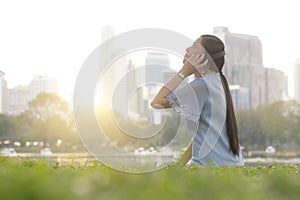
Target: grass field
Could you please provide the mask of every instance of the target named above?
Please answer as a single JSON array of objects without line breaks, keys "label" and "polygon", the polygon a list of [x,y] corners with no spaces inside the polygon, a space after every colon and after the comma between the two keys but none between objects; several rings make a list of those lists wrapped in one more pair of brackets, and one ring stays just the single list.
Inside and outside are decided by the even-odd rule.
[{"label": "grass field", "polygon": [[82,199],[86,200],[99,199],[123,199],[127,200],[136,199],[147,200],[174,199],[220,199],[224,200],[241,199],[299,199],[300,195],[300,184],[299,165],[260,165],[253,167],[239,167],[230,168],[193,166],[186,168],[169,167],[163,170],[152,173],[144,174],[126,174],[114,171],[96,162],[91,164],[86,164],[74,163],[66,165],[61,165],[57,163],[50,164],[42,161],[36,161],[25,159],[16,159],[0,157],[0,199],[7,200],[59,200],[73,200]]}]

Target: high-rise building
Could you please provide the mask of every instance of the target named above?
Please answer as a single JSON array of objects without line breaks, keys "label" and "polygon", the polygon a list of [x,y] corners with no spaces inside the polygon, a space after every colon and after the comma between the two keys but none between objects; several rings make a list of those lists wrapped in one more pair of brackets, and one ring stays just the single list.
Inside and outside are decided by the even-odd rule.
[{"label": "high-rise building", "polygon": [[5,73],[1,71],[0,72],[0,113],[7,113],[7,109],[8,105],[7,106],[8,101],[7,96],[7,81],[5,79]]},{"label": "high-rise building", "polygon": [[8,100],[9,98],[8,105],[8,114],[13,115],[18,115],[25,111],[28,107],[28,103],[30,96],[30,92],[28,86],[18,86],[11,89],[8,89]]},{"label": "high-rise building", "polygon": [[160,86],[162,86],[158,84],[162,84],[165,82],[164,77],[164,70],[168,69],[170,65],[170,60],[168,56],[168,54],[160,52],[152,51],[153,52],[148,52],[146,59],[145,80],[147,84],[147,88],[148,98],[153,98],[157,91]]},{"label": "high-rise building", "polygon": [[169,68],[170,64],[170,60],[168,56],[168,54],[160,52],[154,51],[149,51],[146,57],[146,67],[147,65],[146,72],[146,82],[152,81],[155,79],[156,82],[163,83],[164,79],[163,78],[163,71],[165,68]]},{"label": "high-rise building", "polygon": [[[225,60],[223,71],[229,80],[230,84],[236,84],[249,89],[250,101],[250,108],[255,108],[259,105],[267,104],[279,100],[284,100],[287,95],[287,87],[286,76],[278,70],[265,69],[262,62],[262,46],[258,37],[249,35],[239,34],[229,32],[227,27],[214,27],[214,34],[224,42],[226,51]],[[276,85],[281,81],[283,81],[279,91],[276,91]],[[273,83],[277,81],[278,83]]]},{"label": "high-rise building", "polygon": [[234,107],[237,109],[249,109],[250,107],[250,96],[249,89],[247,88],[242,87],[238,85],[230,85],[230,90]]},{"label": "high-rise building", "polygon": [[268,104],[272,103],[276,101],[288,100],[288,80],[286,75],[281,71],[276,69],[271,68],[267,68],[265,69],[266,81],[266,95],[265,100],[266,98],[266,103]]},{"label": "high-rise building", "polygon": [[150,114],[155,124],[160,124],[161,122],[161,115],[160,111],[153,109],[151,109],[150,103],[158,91],[158,90],[166,81],[167,75],[169,71],[170,64],[170,60],[168,54],[161,52],[153,51],[149,51],[146,57],[146,59],[145,80],[147,84],[146,87],[146,96],[144,93],[145,105],[144,103],[145,109],[146,110],[151,110]]},{"label": "high-rise building", "polygon": [[34,76],[29,85],[29,92],[30,90],[29,100],[35,99],[37,96],[39,94],[43,92],[48,93],[53,93],[57,94],[58,92],[58,84],[56,79],[52,79],[45,75],[41,75],[37,76]]},{"label": "high-rise building", "polygon": [[[100,66],[103,61],[104,64],[108,63],[112,64],[110,65],[105,72],[101,78],[101,81],[97,84],[99,84],[99,86],[97,90],[97,101],[103,102],[107,102],[111,101],[111,100],[116,82],[116,75],[118,71],[117,70],[115,66],[116,66],[116,62],[118,62],[119,64],[119,60],[118,59],[115,63],[111,63],[113,60],[114,60],[112,51],[113,51],[114,46],[111,41],[109,46],[106,46],[105,50],[108,56],[105,56],[99,55],[100,59],[94,62],[100,62],[95,65],[102,67],[100,68],[104,68],[107,66]],[[102,43],[104,43],[108,40],[112,38],[114,35],[114,31],[113,27],[109,26],[104,26],[106,27],[102,27],[101,38]],[[123,66],[124,68],[124,64],[123,62]]]},{"label": "high-rise building", "polygon": [[7,97],[8,101],[7,106],[7,113],[11,115],[18,115],[25,111],[28,107],[28,102],[36,98],[39,94],[43,92],[48,93],[53,93],[57,94],[58,92],[58,84],[56,79],[51,79],[47,76],[42,75],[38,76],[34,76],[29,85],[25,86],[20,86],[20,85],[13,88],[7,90]]},{"label": "high-rise building", "polygon": [[163,77],[164,83],[165,83],[170,80],[173,76],[175,76],[177,72],[170,68],[167,68],[163,70]]},{"label": "high-rise building", "polygon": [[125,62],[124,58],[115,63],[114,66],[112,66],[116,68],[114,72],[118,69],[123,71],[123,73],[122,74],[114,73],[114,80],[112,80],[114,87],[113,86],[112,97],[113,109],[115,109],[119,111],[124,117],[128,117],[130,105],[130,101],[133,96],[134,89],[136,85],[136,78],[135,73],[134,66],[131,60],[129,60],[126,64],[122,62]]},{"label": "high-rise building", "polygon": [[295,101],[296,99],[299,103],[300,101],[300,59],[297,59],[294,65],[294,91]]}]

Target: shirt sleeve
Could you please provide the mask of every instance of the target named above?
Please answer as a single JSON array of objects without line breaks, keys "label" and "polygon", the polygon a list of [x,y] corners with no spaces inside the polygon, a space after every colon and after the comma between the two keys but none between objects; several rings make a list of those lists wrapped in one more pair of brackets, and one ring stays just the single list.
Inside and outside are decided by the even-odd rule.
[{"label": "shirt sleeve", "polygon": [[208,99],[208,90],[204,81],[204,80],[200,79],[196,79],[189,83],[190,84],[185,83],[182,87],[178,88],[177,88],[167,96],[169,103],[174,111],[180,114],[184,117],[195,122],[198,122],[200,117],[201,112]]}]

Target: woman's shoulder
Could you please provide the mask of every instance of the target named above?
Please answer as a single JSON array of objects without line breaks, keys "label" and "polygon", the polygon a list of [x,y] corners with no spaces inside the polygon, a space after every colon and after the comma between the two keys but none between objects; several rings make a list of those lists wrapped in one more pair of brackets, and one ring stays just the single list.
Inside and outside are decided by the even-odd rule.
[{"label": "woman's shoulder", "polygon": [[203,78],[196,78],[189,83],[191,84],[205,84],[205,80],[204,82]]},{"label": "woman's shoulder", "polygon": [[195,90],[203,92],[208,92],[208,89],[206,83],[203,79],[204,78],[198,78],[194,79],[191,83],[190,81],[190,84],[194,90]]}]

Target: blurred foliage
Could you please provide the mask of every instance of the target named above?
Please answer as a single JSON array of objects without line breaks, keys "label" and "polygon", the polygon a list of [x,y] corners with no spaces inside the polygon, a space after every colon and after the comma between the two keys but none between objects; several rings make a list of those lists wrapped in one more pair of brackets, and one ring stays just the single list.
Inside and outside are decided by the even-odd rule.
[{"label": "blurred foliage", "polygon": [[121,199],[125,200],[138,199],[148,200],[159,199],[167,200],[182,199],[213,199],[232,200],[237,199],[241,200],[266,199],[280,200],[285,199],[290,200],[299,199],[300,194],[299,169],[300,165],[282,165],[274,164],[243,167],[219,167],[213,166],[209,167],[195,166],[191,166],[183,168],[175,167],[170,167],[153,173],[143,174],[127,174],[115,171],[95,162],[91,164],[80,164],[62,165],[58,163],[48,164],[42,161],[22,160],[13,160],[8,158],[0,157],[0,199],[21,200],[53,200],[60,199],[69,200],[86,199],[90,200],[97,199],[105,199],[114,200]]},{"label": "blurred foliage", "polygon": [[4,115],[0,115],[0,139],[4,140],[4,139],[21,141],[23,144],[27,141],[41,141],[51,146],[55,145],[57,140],[60,139],[68,145],[79,144],[80,141],[75,130],[74,120],[72,114],[69,109],[68,103],[61,99],[58,95],[49,93],[40,93],[36,98],[28,103],[28,109],[24,112],[19,115],[15,116]]},{"label": "blurred foliage", "polygon": [[[187,142],[183,140],[189,137],[181,138],[186,135],[187,130],[186,126],[180,127],[180,116],[172,111],[170,110],[160,110],[162,117],[162,124],[155,125],[150,119],[145,120],[135,121],[128,117],[126,118],[122,112],[118,112],[118,110],[114,110],[106,103],[101,103],[96,108],[96,116],[98,123],[106,137],[113,143],[115,143],[121,147],[123,146],[130,150],[134,150],[135,148],[142,147],[146,148],[153,147],[157,148],[164,147],[172,141],[178,144],[182,141]],[[177,140],[173,141],[176,135],[178,134]]]},{"label": "blurred foliage", "polygon": [[62,118],[69,112],[69,110],[67,102],[63,100],[57,95],[53,93],[40,93],[37,97],[28,103],[29,108],[26,112],[26,115],[32,119],[36,119],[41,121],[45,121],[50,117],[54,116],[58,116]]},{"label": "blurred foliage", "polygon": [[[81,145],[81,143],[76,130],[72,113],[69,109],[68,104],[58,96],[54,94],[42,93],[29,103],[29,108],[23,113],[16,116],[12,116],[0,114],[0,140],[20,140],[23,144],[27,141],[41,141],[53,147],[58,139],[62,139],[65,146]],[[267,105],[258,107],[257,109],[243,110],[236,110],[239,129],[239,134],[241,145],[245,146],[249,149],[264,149],[269,145],[273,145],[278,150],[298,151],[300,146],[300,104],[294,101],[289,101],[285,102],[277,102]],[[131,129],[137,126],[146,127],[152,122],[149,120],[133,122],[131,119],[127,119],[122,114],[117,112],[113,113],[108,105],[99,105],[95,110],[97,120],[109,140],[132,151],[137,147],[148,147],[153,146],[158,148],[166,145],[171,141],[181,148],[187,146],[182,144],[186,144],[188,139],[186,136],[187,129],[186,124],[179,127],[180,116],[166,110],[162,115],[162,119],[166,119],[163,125],[154,126],[159,132],[150,139],[143,140],[139,140],[124,133],[119,124],[116,123],[116,114],[118,119],[126,128],[130,133],[135,132]],[[81,117],[88,122],[88,117]],[[172,139],[179,134],[176,141]]]},{"label": "blurred foliage", "polygon": [[299,147],[300,141],[300,104],[295,101],[289,101],[285,102],[281,101],[279,102],[275,102],[269,105],[261,106],[254,110],[237,110],[236,112],[238,123],[240,140],[241,144],[250,148],[264,148],[269,145],[272,145],[279,148],[284,149],[291,150]]}]

